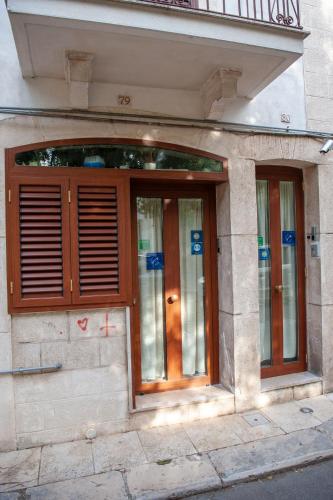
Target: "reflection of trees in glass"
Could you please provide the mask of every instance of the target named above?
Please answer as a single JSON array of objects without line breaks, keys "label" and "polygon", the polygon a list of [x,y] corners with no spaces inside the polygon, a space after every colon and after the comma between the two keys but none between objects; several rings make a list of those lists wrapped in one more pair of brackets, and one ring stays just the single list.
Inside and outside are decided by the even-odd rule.
[{"label": "reflection of trees in glass", "polygon": [[21,165],[59,167],[83,167],[85,157],[100,155],[105,161],[105,168],[120,168],[141,169],[145,168],[145,163],[156,163],[156,169],[162,169],[217,172],[222,171],[221,162],[201,156],[192,155],[176,151],[143,146],[117,145],[86,145],[82,146],[54,147],[44,149],[25,152],[16,155],[16,164]]}]

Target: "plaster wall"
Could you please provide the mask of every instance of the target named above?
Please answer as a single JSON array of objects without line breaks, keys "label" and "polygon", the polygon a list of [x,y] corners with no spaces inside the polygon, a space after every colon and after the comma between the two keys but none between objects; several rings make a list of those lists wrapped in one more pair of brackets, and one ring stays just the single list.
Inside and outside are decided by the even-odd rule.
[{"label": "plaster wall", "polygon": [[308,128],[328,132],[333,132],[333,28],[332,24],[333,4],[330,0],[302,0],[302,17],[304,26],[311,31],[311,35],[304,41],[304,69],[306,101],[307,121]]},{"label": "plaster wall", "polygon": [[[281,113],[290,115],[290,126],[299,129],[305,128],[304,86],[303,75],[303,64],[301,58],[253,99],[239,98],[232,100],[225,105],[223,120],[238,123],[245,123],[253,125],[281,126]],[[10,24],[4,1],[0,1],[0,57],[2,70],[0,76],[0,106],[29,107],[70,108],[69,86],[64,79],[54,78],[29,78],[23,79]],[[193,90],[167,89],[131,86],[124,82],[120,84],[114,84],[99,82],[93,82],[89,91],[89,108],[98,110],[126,111],[118,103],[118,95],[124,94],[132,97],[133,104],[127,111],[133,112],[155,113],[196,118],[202,118],[203,114],[202,104],[199,90]],[[237,68],[237,59],[234,64]]]}]

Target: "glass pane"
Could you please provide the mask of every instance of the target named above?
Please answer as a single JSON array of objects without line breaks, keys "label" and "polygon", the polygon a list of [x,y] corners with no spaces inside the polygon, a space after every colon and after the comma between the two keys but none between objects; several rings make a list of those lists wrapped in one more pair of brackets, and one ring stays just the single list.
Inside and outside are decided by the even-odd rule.
[{"label": "glass pane", "polygon": [[23,152],[16,155],[16,164],[30,166],[61,167],[111,168],[130,169],[163,170],[197,171],[206,172],[222,172],[223,168],[222,162],[218,159],[209,158],[196,154],[191,154],[169,149],[165,149],[136,145],[118,145],[114,144],[110,145],[90,145],[85,145],[50,147],[46,149],[35,150]]},{"label": "glass pane", "polygon": [[164,298],[164,264],[162,236],[163,217],[162,198],[147,198],[137,197],[138,260],[140,296],[141,365],[142,382],[147,382],[165,378],[165,353]]},{"label": "glass pane", "polygon": [[270,215],[269,210],[269,182],[265,180],[259,180],[256,182],[257,188],[257,209],[258,231],[258,257],[259,279],[259,310],[260,328],[261,350],[261,360],[262,366],[267,366],[271,364],[272,352],[271,325],[271,255],[270,242],[269,219]]},{"label": "glass pane", "polygon": [[296,238],[295,215],[295,206],[294,183],[284,181],[280,183],[280,204],[281,222],[282,262],[283,307],[283,335],[284,339],[283,352],[284,360],[289,361],[296,360],[298,355],[297,326],[297,283],[296,260]]},{"label": "glass pane", "polygon": [[181,310],[182,332],[182,350],[183,372],[183,376],[191,376],[206,374],[205,335],[205,310],[204,306],[205,294],[205,284],[203,260],[204,239],[203,238],[203,203],[201,199],[178,199],[179,217],[180,264],[181,284]]}]

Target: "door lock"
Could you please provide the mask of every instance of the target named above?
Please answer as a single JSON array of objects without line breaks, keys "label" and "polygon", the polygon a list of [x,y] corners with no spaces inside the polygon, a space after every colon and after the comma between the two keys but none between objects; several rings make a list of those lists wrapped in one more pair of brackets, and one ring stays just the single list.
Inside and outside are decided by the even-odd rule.
[{"label": "door lock", "polygon": [[178,295],[176,294],[171,295],[169,298],[168,296],[167,302],[170,304],[172,304],[178,300]]},{"label": "door lock", "polygon": [[275,287],[275,291],[281,293],[283,292],[283,285],[276,285]]}]

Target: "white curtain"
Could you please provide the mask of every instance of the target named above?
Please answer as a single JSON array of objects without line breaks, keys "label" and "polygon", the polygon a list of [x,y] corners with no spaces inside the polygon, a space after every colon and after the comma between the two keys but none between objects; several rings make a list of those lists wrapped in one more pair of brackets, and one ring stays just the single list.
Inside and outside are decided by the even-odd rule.
[{"label": "white curtain", "polygon": [[295,231],[295,208],[294,187],[293,182],[284,181],[280,183],[280,200],[282,253],[282,273],[283,295],[283,332],[284,342],[283,351],[285,360],[292,360],[297,358],[297,287],[296,264],[296,246],[293,244],[283,244],[283,231]]},{"label": "white curtain", "polygon": [[202,231],[202,226],[203,208],[201,199],[179,199],[178,203],[179,211],[180,266],[181,282],[181,310],[182,332],[182,350],[183,372],[184,376],[192,376],[206,373],[205,338],[204,293],[205,282],[204,280],[203,255],[192,253],[191,231]]},{"label": "white curtain", "polygon": [[153,381],[159,379],[165,378],[164,341],[164,307],[163,294],[164,282],[164,271],[160,269],[158,270],[147,270],[147,253],[163,252],[162,234],[163,214],[161,198],[137,198],[138,230],[139,277],[140,291],[140,322],[141,344],[141,372],[143,381]]},{"label": "white curtain", "polygon": [[258,180],[256,184],[257,186],[257,208],[258,230],[258,250],[259,258],[258,262],[259,272],[259,309],[260,329],[261,351],[261,360],[262,364],[269,364],[271,361],[271,259],[265,260],[261,260],[260,255],[260,250],[270,248],[269,211],[269,202],[268,181],[264,180]]}]

